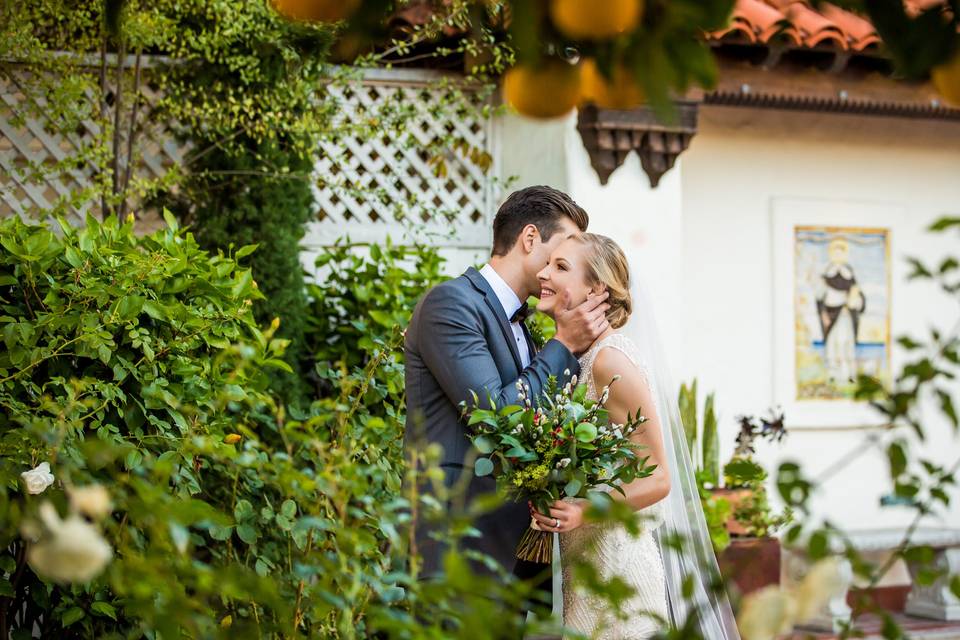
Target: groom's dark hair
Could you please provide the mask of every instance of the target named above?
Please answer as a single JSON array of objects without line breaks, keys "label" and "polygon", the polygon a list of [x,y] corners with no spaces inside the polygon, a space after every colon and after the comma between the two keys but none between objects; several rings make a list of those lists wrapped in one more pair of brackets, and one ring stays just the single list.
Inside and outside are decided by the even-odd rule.
[{"label": "groom's dark hair", "polygon": [[566,194],[549,186],[540,185],[523,188],[512,193],[500,207],[493,222],[493,256],[506,255],[513,248],[522,229],[530,223],[536,226],[545,243],[559,228],[560,220],[564,217],[571,219],[581,231],[585,231],[589,221],[588,214]]}]

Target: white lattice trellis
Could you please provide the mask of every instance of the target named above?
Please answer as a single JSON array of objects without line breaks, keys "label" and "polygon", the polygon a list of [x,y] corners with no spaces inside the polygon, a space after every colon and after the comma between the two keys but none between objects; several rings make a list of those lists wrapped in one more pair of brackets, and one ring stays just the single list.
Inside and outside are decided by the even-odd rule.
[{"label": "white lattice trellis", "polygon": [[[15,214],[25,217],[36,217],[52,210],[59,204],[65,205],[65,213],[79,223],[96,201],[91,198],[77,198],[78,194],[93,187],[95,167],[88,164],[73,167],[69,162],[60,170],[56,165],[66,162],[80,150],[89,147],[100,132],[99,124],[91,119],[84,119],[75,131],[67,131],[42,117],[29,117],[38,110],[43,111],[45,104],[42,97],[29,97],[21,90],[20,81],[27,80],[30,72],[15,65],[9,65],[0,70],[0,216]],[[141,88],[141,100],[138,121],[142,132],[138,143],[140,155],[136,175],[147,180],[160,177],[173,165],[182,161],[186,148],[175,142],[164,123],[150,117],[158,98],[156,93],[146,82]],[[88,90],[85,96],[93,108],[98,98]],[[28,103],[30,99],[38,100],[35,104]]]},{"label": "white lattice trellis", "polygon": [[[347,233],[354,242],[381,241],[387,234],[396,237],[411,229],[421,234],[453,235],[442,243],[452,247],[486,247],[490,240],[490,216],[495,207],[495,138],[492,119],[477,109],[457,109],[446,98],[455,90],[436,85],[436,76],[424,72],[394,71],[367,73],[362,81],[329,86],[330,95],[339,101],[340,126],[334,130],[346,132],[323,142],[316,165],[318,218],[307,238],[307,245],[326,244]],[[408,109],[399,129],[385,129],[379,136],[357,134],[355,128],[396,109]],[[467,99],[482,100],[467,91]]]},{"label": "white lattice trellis", "polygon": [[[473,91],[441,84],[438,73],[406,70],[375,70],[350,83],[333,82],[325,86],[324,102],[330,99],[338,101],[332,136],[321,143],[316,162],[317,221],[312,224],[304,243],[308,249],[328,244],[345,235],[358,242],[381,241],[388,235],[398,239],[410,230],[452,248],[488,247],[490,239],[490,219],[497,202],[494,121],[477,109],[458,109],[453,95],[465,96],[467,101],[483,99]],[[93,185],[95,168],[88,165],[48,173],[42,180],[30,180],[28,167],[55,166],[89,144],[100,131],[97,122],[88,119],[75,131],[65,131],[40,118],[25,118],[24,124],[15,124],[17,114],[28,113],[28,96],[19,88],[16,74],[25,71],[4,68],[0,74],[0,216],[13,214],[36,217]],[[138,121],[147,128],[140,141],[141,160],[137,174],[148,179],[162,176],[169,167],[182,161],[187,148],[176,143],[163,122],[149,116],[158,97],[148,86],[143,86],[143,112]],[[81,198],[66,210],[80,222],[85,212],[97,203]],[[381,119],[385,123],[381,131],[374,123]],[[95,106],[96,96],[86,96]]]}]

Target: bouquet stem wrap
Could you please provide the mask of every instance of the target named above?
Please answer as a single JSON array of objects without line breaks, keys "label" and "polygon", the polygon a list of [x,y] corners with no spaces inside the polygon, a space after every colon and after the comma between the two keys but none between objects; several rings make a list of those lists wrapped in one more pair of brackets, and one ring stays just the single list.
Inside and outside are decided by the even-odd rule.
[{"label": "bouquet stem wrap", "polygon": [[527,561],[544,564],[548,564],[552,562],[553,542],[553,537],[552,533],[536,528],[531,524],[524,533],[517,547],[516,554],[516,558]]}]

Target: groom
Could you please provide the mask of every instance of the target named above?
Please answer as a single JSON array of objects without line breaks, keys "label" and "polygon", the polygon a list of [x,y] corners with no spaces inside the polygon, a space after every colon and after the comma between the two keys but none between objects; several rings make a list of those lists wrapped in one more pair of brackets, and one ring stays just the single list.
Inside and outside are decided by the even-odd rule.
[{"label": "groom", "polygon": [[[547,186],[533,186],[512,193],[502,205],[494,220],[492,258],[480,271],[471,268],[458,278],[440,284],[427,293],[415,309],[405,339],[407,415],[405,448],[409,451],[434,442],[444,448],[440,466],[444,469],[446,486],[451,487],[463,473],[470,475],[465,497],[468,502],[481,495],[495,492],[495,480],[491,476],[477,477],[464,466],[472,447],[459,405],[463,401],[472,402],[472,391],[482,400],[491,396],[499,407],[517,403],[517,381],[529,385],[532,398],[537,399],[549,376],[559,379],[580,372],[577,357],[607,328],[605,296],[592,298],[577,307],[558,314],[556,336],[537,351],[522,320],[528,312],[525,300],[540,291],[537,273],[547,265],[551,251],[565,239],[586,230],[589,216],[566,194]],[[521,503],[508,503],[482,516],[474,524],[482,536],[464,539],[462,546],[488,555],[524,580],[545,574],[547,566],[516,560],[515,548],[530,521],[528,506]],[[417,532],[417,546],[423,557],[423,577],[436,576],[441,570],[444,549],[420,523]]]}]

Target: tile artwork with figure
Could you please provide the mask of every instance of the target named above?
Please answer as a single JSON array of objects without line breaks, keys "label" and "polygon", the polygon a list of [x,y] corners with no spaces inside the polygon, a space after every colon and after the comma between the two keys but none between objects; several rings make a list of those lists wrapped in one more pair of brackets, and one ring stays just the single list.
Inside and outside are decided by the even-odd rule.
[{"label": "tile artwork with figure", "polygon": [[887,380],[890,368],[890,229],[816,226],[796,226],[794,238],[795,279],[794,284],[794,319],[796,330],[796,400],[852,399],[857,375],[864,374]]}]

